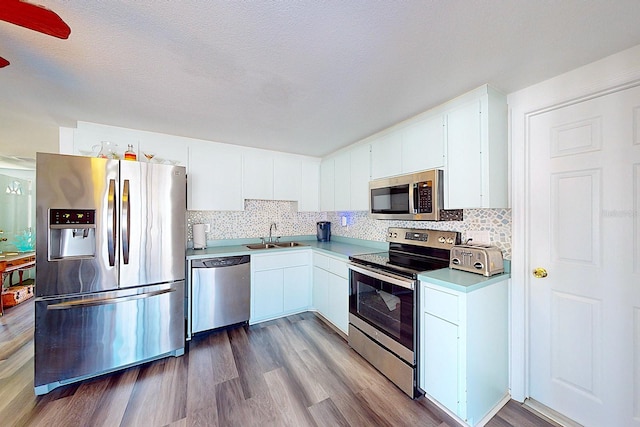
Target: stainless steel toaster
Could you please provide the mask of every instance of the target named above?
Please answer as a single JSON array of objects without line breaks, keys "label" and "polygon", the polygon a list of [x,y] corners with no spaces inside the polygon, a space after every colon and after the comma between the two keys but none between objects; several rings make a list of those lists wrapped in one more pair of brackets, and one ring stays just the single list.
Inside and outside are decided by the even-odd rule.
[{"label": "stainless steel toaster", "polygon": [[504,272],[504,266],[502,253],[499,247],[482,245],[456,245],[451,249],[450,256],[450,268],[461,270],[474,273],[481,274],[487,277]]}]

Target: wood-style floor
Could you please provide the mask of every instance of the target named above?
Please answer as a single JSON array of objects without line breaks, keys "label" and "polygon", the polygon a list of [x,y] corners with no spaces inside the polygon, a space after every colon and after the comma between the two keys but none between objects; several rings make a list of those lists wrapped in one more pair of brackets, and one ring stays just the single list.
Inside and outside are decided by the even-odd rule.
[{"label": "wood-style floor", "polygon": [[[7,310],[0,321],[0,426],[310,426],[456,426],[424,398],[411,400],[351,349],[344,340],[314,314],[307,313],[257,325],[240,327],[196,336],[189,344],[185,355],[178,358],[171,357],[109,375],[56,389],[44,396],[36,397],[33,391],[33,300]],[[511,400],[489,423],[489,427],[528,426],[552,426]]]}]

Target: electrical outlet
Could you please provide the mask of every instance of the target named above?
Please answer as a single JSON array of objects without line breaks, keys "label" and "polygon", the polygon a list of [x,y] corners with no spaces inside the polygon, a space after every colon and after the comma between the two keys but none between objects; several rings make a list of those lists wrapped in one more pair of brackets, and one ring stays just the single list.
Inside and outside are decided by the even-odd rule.
[{"label": "electrical outlet", "polygon": [[490,235],[488,230],[477,230],[475,231],[468,231],[464,234],[466,234],[466,239],[471,239],[470,244],[477,244],[490,245]]},{"label": "electrical outlet", "polygon": [[210,224],[206,224],[205,223],[204,228],[205,233],[210,233],[211,229],[211,225]]}]

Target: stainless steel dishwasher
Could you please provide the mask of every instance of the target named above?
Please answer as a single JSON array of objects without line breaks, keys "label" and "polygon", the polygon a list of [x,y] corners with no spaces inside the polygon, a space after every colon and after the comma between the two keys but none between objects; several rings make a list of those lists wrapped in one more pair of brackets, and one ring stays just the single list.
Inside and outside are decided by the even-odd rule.
[{"label": "stainless steel dishwasher", "polygon": [[192,334],[203,331],[248,321],[250,314],[250,255],[236,256],[191,260],[192,273]]}]

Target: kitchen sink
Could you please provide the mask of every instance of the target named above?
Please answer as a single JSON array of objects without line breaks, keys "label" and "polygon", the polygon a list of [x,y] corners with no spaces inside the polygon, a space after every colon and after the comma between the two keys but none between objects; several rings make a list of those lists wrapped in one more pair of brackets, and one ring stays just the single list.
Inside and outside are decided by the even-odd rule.
[{"label": "kitchen sink", "polygon": [[276,246],[281,247],[290,247],[307,246],[307,245],[297,242],[280,242],[276,243]]},{"label": "kitchen sink", "polygon": [[252,244],[244,245],[250,249],[261,249],[282,248],[295,247],[304,246],[308,246],[298,242],[278,242],[276,243],[266,243]]},{"label": "kitchen sink", "polygon": [[259,244],[253,244],[245,245],[247,248],[252,249],[262,249],[277,248],[278,246],[274,243],[261,243]]}]

